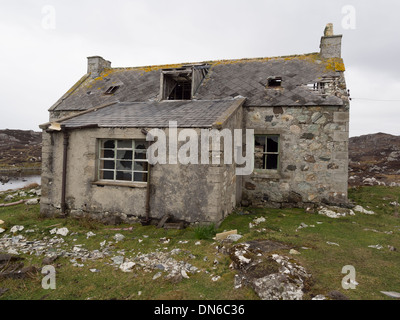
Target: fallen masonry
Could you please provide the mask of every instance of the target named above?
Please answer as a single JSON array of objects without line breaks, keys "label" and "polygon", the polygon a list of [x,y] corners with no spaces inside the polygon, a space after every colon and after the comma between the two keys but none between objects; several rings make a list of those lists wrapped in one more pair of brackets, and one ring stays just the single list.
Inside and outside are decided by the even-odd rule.
[{"label": "fallen masonry", "polygon": [[235,278],[235,289],[239,288],[245,285],[250,286],[262,300],[303,300],[304,291],[308,289],[311,278],[311,276],[305,269],[290,258],[286,256],[274,253],[278,249],[287,249],[287,247],[278,243],[266,240],[254,241],[250,243],[243,243],[235,245],[228,251],[232,260],[232,267],[239,271]]}]

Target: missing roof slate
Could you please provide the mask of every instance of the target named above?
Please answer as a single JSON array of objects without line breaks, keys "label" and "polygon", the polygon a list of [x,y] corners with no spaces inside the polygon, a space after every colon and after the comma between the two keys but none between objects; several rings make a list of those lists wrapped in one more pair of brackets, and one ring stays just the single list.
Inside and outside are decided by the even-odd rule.
[{"label": "missing roof slate", "polygon": [[281,87],[282,81],[282,77],[272,77],[268,78],[268,87]]}]

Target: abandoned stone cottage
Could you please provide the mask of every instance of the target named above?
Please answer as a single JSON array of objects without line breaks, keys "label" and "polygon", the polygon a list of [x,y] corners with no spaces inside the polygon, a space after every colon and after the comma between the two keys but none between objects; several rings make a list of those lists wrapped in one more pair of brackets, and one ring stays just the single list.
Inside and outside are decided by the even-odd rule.
[{"label": "abandoned stone cottage", "polygon": [[[88,72],[49,109],[50,121],[39,126],[43,129],[42,184],[41,212],[48,216],[63,214],[74,216],[86,215],[105,221],[116,218],[129,222],[133,218],[161,219],[166,214],[187,222],[220,222],[237,206],[253,206],[278,207],[316,205],[320,203],[342,204],[347,202],[349,102],[344,75],[345,68],[341,56],[341,35],[334,35],[330,23],[321,38],[320,52],[285,57],[244,59],[130,68],[112,68],[111,63],[98,56],[88,57]],[[170,121],[175,121],[177,133],[189,127],[199,133],[203,130],[253,129],[254,169],[247,175],[236,175],[236,164],[172,163],[149,165],[146,152],[150,142],[146,140],[146,133],[155,128],[163,131],[168,138],[172,135]],[[220,152],[225,151],[221,142]]]}]

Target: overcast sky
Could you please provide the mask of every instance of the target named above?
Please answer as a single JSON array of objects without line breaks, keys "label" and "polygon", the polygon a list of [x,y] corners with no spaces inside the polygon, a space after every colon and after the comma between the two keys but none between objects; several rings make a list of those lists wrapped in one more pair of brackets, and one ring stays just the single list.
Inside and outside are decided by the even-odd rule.
[{"label": "overcast sky", "polygon": [[351,107],[350,136],[381,132],[400,135],[400,0],[374,1],[370,0],[326,1],[302,0],[273,1],[267,0],[204,0],[200,1],[182,0],[148,0],[132,1],[122,0],[106,1],[102,0],[60,1],[23,0],[11,1],[0,0],[0,94],[0,129],[19,129],[39,131],[38,125],[48,120],[48,108],[87,72],[87,56],[99,55],[112,62],[112,67],[126,67],[223,59],[262,57],[318,52],[320,40],[326,23],[333,22],[335,34],[343,34],[342,45],[342,54],[346,67],[346,82],[352,98]]}]

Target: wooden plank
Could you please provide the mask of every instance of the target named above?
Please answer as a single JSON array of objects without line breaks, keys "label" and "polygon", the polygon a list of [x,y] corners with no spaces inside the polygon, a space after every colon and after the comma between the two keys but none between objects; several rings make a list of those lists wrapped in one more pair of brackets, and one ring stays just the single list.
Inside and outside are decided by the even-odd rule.
[{"label": "wooden plank", "polygon": [[157,228],[162,228],[167,221],[171,218],[171,215],[167,214],[165,214],[160,221],[157,226]]}]

